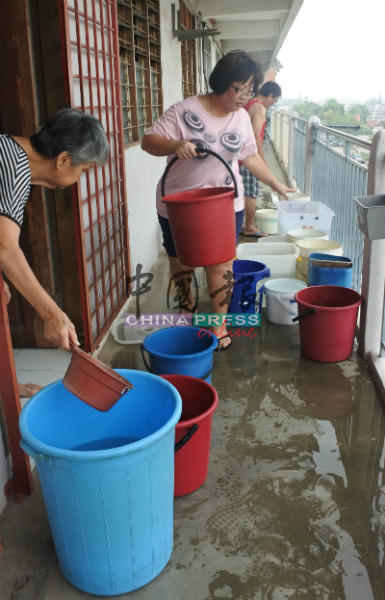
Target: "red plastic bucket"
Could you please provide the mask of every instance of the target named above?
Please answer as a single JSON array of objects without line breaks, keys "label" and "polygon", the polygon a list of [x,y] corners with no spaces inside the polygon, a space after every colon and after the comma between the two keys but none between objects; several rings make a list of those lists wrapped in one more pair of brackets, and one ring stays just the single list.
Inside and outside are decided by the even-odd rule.
[{"label": "red plastic bucket", "polygon": [[162,377],[172,384],[178,391],[182,399],[182,414],[176,428],[174,497],[186,495],[198,489],[206,480],[208,473],[212,422],[213,414],[218,404],[218,395],[213,386],[199,379],[187,376],[175,375],[162,375]]},{"label": "red plastic bucket", "polygon": [[359,306],[361,305],[361,296],[355,291],[344,287],[334,286],[315,286],[306,288],[297,292],[294,297],[298,304],[298,316],[295,320],[299,320],[299,327],[301,351],[304,356],[313,360],[323,362],[338,362],[348,359],[352,353]]},{"label": "red plastic bucket", "polygon": [[[164,194],[164,186],[167,173],[178,157],[175,157],[167,166],[162,181],[162,197],[166,205],[171,230],[179,261],[184,265],[193,267],[220,264],[233,259],[236,253],[235,224],[234,199],[238,194],[235,176],[227,162],[214,152],[205,148],[204,153],[211,154],[220,160],[229,171],[234,182],[234,189],[228,187],[195,189],[167,195]],[[198,147],[197,152],[203,152]]]}]

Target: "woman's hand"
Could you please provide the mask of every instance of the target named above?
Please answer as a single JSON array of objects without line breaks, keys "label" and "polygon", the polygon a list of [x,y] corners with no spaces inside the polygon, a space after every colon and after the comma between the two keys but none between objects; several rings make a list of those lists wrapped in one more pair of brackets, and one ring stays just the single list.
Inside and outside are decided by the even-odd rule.
[{"label": "woman's hand", "polygon": [[183,140],[181,141],[176,141],[175,148],[174,152],[177,157],[182,160],[193,158],[197,156],[195,149],[195,145],[191,142]]},{"label": "woman's hand", "polygon": [[10,304],[9,303],[11,299],[11,293],[8,284],[4,281],[3,280],[4,285],[4,289],[5,295],[6,304]]},{"label": "woman's hand", "polygon": [[69,351],[70,349],[69,341],[71,340],[77,347],[79,344],[74,326],[65,313],[64,313],[57,307],[47,313],[44,318],[44,334],[46,338],[60,348]]},{"label": "woman's hand", "polygon": [[278,182],[274,185],[271,185],[272,190],[276,192],[281,196],[282,196],[286,199],[284,200],[289,200],[287,193],[295,192],[297,190],[288,187]]}]

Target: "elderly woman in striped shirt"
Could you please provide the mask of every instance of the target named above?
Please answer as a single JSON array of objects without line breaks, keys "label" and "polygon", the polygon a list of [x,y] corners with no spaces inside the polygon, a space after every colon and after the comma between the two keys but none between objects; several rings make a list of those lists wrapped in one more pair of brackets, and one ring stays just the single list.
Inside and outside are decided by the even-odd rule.
[{"label": "elderly woman in striped shirt", "polygon": [[[0,268],[17,289],[29,302],[43,319],[45,337],[56,345],[63,349],[69,350],[69,340],[78,344],[75,328],[67,316],[41,286],[32,271],[19,245],[19,238],[25,205],[29,195],[31,185],[41,185],[48,188],[65,188],[77,182],[83,172],[90,168],[94,163],[103,164],[108,159],[109,150],[107,137],[99,120],[74,109],[64,109],[55,114],[39,132],[28,138],[6,135],[0,135]],[[8,285],[6,291],[8,301],[10,297]]]}]

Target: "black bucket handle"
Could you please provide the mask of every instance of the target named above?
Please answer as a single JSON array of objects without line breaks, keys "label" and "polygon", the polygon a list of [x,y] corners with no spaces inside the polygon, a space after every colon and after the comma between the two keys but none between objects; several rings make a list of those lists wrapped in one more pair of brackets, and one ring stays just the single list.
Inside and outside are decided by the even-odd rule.
[{"label": "black bucket handle", "polygon": [[[203,377],[199,378],[204,381],[211,375],[217,366],[220,356],[220,346],[218,342],[218,345],[216,349],[217,351],[217,357],[213,365],[209,371]],[[147,362],[144,352],[145,352],[144,344],[141,344],[141,352],[143,361],[146,368],[148,372],[155,375],[160,375],[158,374],[153,372],[150,366]]]},{"label": "black bucket handle", "polygon": [[195,423],[189,430],[185,436],[174,446],[174,453],[178,452],[183,446],[187,444],[187,443],[198,430],[199,429],[199,425]]},{"label": "black bucket handle", "polygon": [[[229,172],[233,180],[234,184],[234,188],[235,198],[239,197],[238,196],[238,187],[236,179],[234,174],[229,164],[218,154],[210,149],[202,148],[195,147],[195,151],[199,154],[210,154],[215,157],[222,162]],[[164,188],[166,175],[167,175],[170,169],[173,165],[178,159],[176,155],[168,164],[164,172],[161,182],[161,191],[162,199],[165,195],[165,191]]]},{"label": "black bucket handle", "polygon": [[292,320],[293,323],[297,322],[317,312],[318,311],[314,308],[300,315],[298,315],[294,318]]}]

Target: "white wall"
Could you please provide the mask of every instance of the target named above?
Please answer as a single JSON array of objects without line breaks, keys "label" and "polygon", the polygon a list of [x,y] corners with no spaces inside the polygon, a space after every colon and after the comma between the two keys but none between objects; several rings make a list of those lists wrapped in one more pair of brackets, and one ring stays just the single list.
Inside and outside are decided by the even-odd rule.
[{"label": "white wall", "polygon": [[[127,196],[131,259],[131,266],[135,270],[138,263],[143,264],[143,271],[148,271],[157,259],[162,248],[162,239],[156,211],[156,187],[166,165],[166,158],[153,157],[142,151],[138,143],[126,149],[125,157]],[[172,37],[171,12],[171,4],[176,0],[162,0],[160,4],[162,73],[163,103],[164,110],[176,102],[182,100],[182,80],[181,47],[177,39]]]}]

